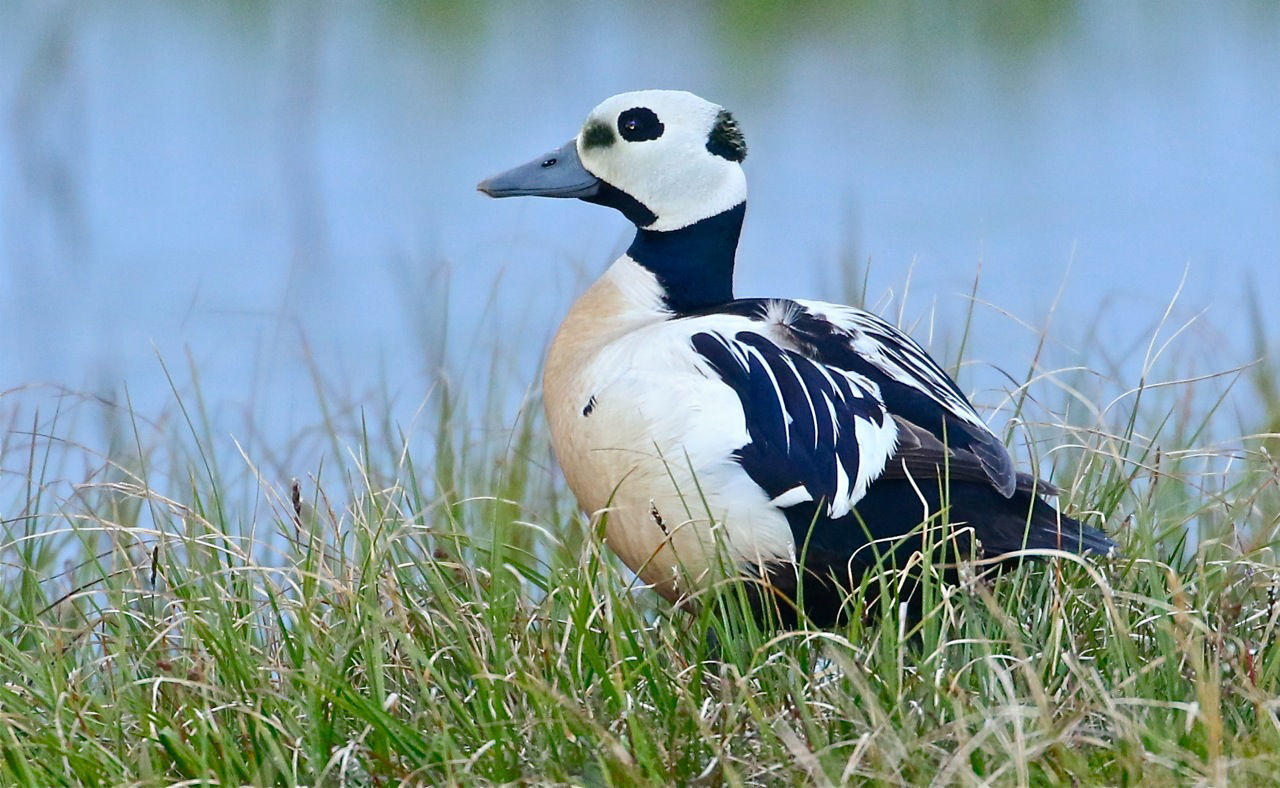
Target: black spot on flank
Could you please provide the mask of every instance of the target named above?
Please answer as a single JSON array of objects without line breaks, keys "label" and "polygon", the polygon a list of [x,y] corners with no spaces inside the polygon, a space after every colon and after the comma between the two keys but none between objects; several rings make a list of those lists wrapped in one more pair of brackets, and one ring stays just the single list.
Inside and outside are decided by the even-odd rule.
[{"label": "black spot on flank", "polygon": [[670,534],[664,520],[657,507],[655,502],[650,501],[650,513],[651,517],[658,526],[665,536],[670,536]]},{"label": "black spot on flank", "polygon": [[745,159],[747,152],[745,140],[737,122],[728,110],[721,110],[718,114],[714,125],[707,139],[706,148],[710,153],[735,162],[740,162]]},{"label": "black spot on flank", "polygon": [[584,129],[582,136],[582,147],[586,149],[609,147],[615,142],[616,138],[611,128],[607,125],[598,121],[593,122]]},{"label": "black spot on flank", "polygon": [[648,141],[658,139],[663,134],[665,127],[656,114],[650,109],[643,107],[636,107],[625,111],[620,114],[618,121],[618,128],[621,135],[624,139],[631,142]]},{"label": "black spot on flank", "polygon": [[583,417],[588,417],[593,411],[597,401],[595,396],[592,395],[583,409],[582,412]]}]

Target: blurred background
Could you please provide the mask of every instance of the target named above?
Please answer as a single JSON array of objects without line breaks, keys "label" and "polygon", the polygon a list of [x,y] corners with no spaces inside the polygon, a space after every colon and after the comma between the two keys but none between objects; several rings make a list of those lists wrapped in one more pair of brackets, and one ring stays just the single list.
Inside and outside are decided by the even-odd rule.
[{"label": "blurred background", "polygon": [[1022,380],[1046,325],[1059,364],[1085,363],[1129,385],[1137,381],[1161,316],[1180,291],[1160,341],[1191,319],[1192,346],[1222,369],[1251,360],[1280,324],[1280,3],[902,2],[515,3],[39,2],[0,3],[0,389],[50,417],[65,389],[155,414],[196,393],[213,432],[272,450],[326,416],[321,399],[358,412],[369,401],[398,424],[415,420],[441,372],[463,391],[500,392],[498,410],[513,411],[536,378],[544,347],[572,297],[627,245],[631,233],[620,216],[586,204],[544,200],[488,201],[473,190],[478,180],[564,143],[595,104],[615,92],[648,87],[686,88],[733,109],[747,135],[751,200],[739,258],[738,294],[860,300],[901,320],[948,362],[965,348],[961,383],[985,406],[1000,405],[1005,371]]}]

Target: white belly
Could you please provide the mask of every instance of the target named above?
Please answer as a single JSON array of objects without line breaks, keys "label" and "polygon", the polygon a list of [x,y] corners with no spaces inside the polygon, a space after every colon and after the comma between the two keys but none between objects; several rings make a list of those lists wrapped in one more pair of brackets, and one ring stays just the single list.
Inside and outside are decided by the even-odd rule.
[{"label": "white belly", "polygon": [[611,335],[602,336],[590,313],[621,296],[606,276],[575,305],[552,346],[543,388],[553,445],[568,482],[583,510],[594,517],[606,517],[606,542],[631,569],[671,600],[702,580],[720,575],[719,568],[733,573],[746,565],[793,558],[794,544],[786,519],[732,457],[733,451],[749,441],[738,396],[716,378],[704,375],[683,325],[661,320],[619,321],[614,310]]}]

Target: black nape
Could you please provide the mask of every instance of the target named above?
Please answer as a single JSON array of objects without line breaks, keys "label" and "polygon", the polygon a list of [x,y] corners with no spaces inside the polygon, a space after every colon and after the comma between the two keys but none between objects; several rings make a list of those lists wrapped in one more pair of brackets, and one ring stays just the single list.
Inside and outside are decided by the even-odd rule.
[{"label": "black nape", "polygon": [[664,301],[672,311],[681,314],[728,302],[733,300],[732,285],[736,249],[745,213],[745,201],[723,212],[677,230],[659,231],[640,228],[627,252],[632,259],[656,275],[664,290]]}]

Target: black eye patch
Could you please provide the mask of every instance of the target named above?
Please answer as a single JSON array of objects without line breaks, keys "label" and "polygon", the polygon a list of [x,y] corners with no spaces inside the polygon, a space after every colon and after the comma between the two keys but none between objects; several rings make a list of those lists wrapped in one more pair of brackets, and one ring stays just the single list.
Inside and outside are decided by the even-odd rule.
[{"label": "black eye patch", "polygon": [[623,139],[633,142],[646,141],[658,139],[664,132],[664,125],[653,111],[644,107],[636,107],[625,111],[620,114],[618,121],[618,129]]}]

